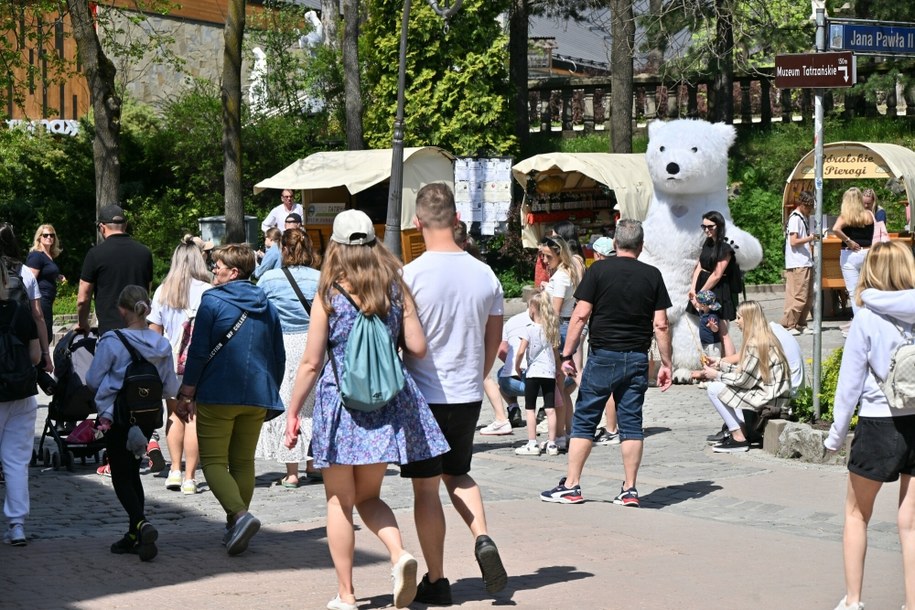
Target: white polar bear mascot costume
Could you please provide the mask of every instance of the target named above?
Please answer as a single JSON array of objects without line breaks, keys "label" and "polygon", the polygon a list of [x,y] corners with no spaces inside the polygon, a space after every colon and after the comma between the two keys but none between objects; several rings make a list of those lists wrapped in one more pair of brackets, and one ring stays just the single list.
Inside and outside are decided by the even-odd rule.
[{"label": "white polar bear mascot costume", "polygon": [[698,318],[685,312],[693,273],[701,251],[704,237],[700,227],[704,213],[717,210],[726,220],[726,238],[733,243],[737,261],[742,271],[753,269],[761,262],[763,253],[759,241],[733,224],[728,206],[728,150],[735,140],[736,132],[733,126],[722,123],[714,124],[700,120],[674,120],[669,122],[655,121],[648,126],[649,141],[646,159],[654,190],[651,203],[643,225],[645,237],[641,260],[658,268],[662,273],[672,304],[668,312],[672,341],[673,380],[680,383],[689,382],[689,371],[701,368],[698,345]]}]

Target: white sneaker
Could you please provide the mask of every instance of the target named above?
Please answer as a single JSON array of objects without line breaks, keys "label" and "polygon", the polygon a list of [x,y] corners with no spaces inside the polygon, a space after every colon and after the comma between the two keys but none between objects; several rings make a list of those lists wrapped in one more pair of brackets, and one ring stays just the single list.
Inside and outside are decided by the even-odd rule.
[{"label": "white sneaker", "polygon": [[192,495],[198,493],[197,482],[193,479],[188,480],[184,480],[180,488],[182,493],[186,495]]},{"label": "white sneaker", "polygon": [[182,489],[182,484],[183,478],[181,470],[170,470],[165,485],[166,489],[174,491],[178,491]]},{"label": "white sneaker", "polygon": [[7,531],[4,535],[4,542],[13,546],[23,546],[27,545],[27,538],[22,524],[17,523],[10,525]]},{"label": "white sneaker", "polygon": [[416,578],[417,568],[417,561],[409,552],[403,552],[394,566],[391,571],[393,583],[394,608],[405,608],[414,600],[417,590],[417,582]]},{"label": "white sneaker", "polygon": [[548,427],[548,423],[546,419],[545,419],[536,425],[536,433],[543,434],[548,433],[549,429]]},{"label": "white sneaker", "polygon": [[846,604],[846,597],[843,597],[838,604],[834,610],[863,610],[865,606],[862,602],[858,602],[854,604]]},{"label": "white sneaker", "polygon": [[797,336],[801,334],[801,331],[796,328],[790,328],[789,330],[788,328],[788,333],[793,336]]},{"label": "white sneaker", "polygon": [[515,454],[520,455],[526,455],[541,456],[541,450],[535,441],[530,441],[524,445],[520,447],[515,449]]},{"label": "white sneaker", "polygon": [[503,421],[494,421],[480,430],[480,435],[509,435],[513,434],[511,423],[507,420]]},{"label": "white sneaker", "polygon": [[559,454],[559,448],[555,442],[548,442],[546,446],[546,453],[551,456],[555,456]]}]

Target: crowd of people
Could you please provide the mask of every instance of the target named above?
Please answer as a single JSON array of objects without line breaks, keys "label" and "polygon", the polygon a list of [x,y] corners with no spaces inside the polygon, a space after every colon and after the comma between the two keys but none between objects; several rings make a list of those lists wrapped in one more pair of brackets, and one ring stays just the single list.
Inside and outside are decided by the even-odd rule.
[{"label": "crowd of people", "polygon": [[[453,604],[444,562],[446,523],[440,492],[442,485],[469,531],[486,591],[496,593],[509,579],[487,525],[482,493],[471,475],[474,434],[505,435],[524,425],[527,439],[514,453],[523,456],[568,454],[565,476],[538,496],[549,503],[581,504],[583,470],[595,443],[620,445],[624,475],[613,504],[639,508],[638,474],[644,449],[643,406],[651,375],[661,392],[673,384],[668,292],[661,271],[639,260],[645,237],[640,221],[625,219],[591,245],[595,260],[586,264],[576,227],[567,221],[551,227],[539,244],[536,273],[540,281],[525,310],[503,323],[502,285],[480,257],[446,186],[431,183],[417,193],[415,223],[425,242],[425,254],[405,266],[377,239],[369,216],[354,209],[336,215],[326,252],[317,253],[302,226],[302,211],[288,190],[263,225],[267,250],[260,258],[248,245],[217,246],[188,234],[174,250],[169,271],[151,298],[152,255],[127,233],[127,214],[116,204],[101,208],[97,224],[103,242],[88,251],[79,277],[76,332],[98,332],[96,354],[86,382],[96,395],[96,427],[105,437],[107,463],[104,468],[127,517],[127,531],[109,550],[148,561],[158,555],[159,533],[146,513],[139,463],[156,440],[154,427],[125,424],[118,416],[121,390],[137,353],[157,369],[166,406],[165,434],[171,461],[165,487],[191,495],[198,492],[197,466],[227,516],[221,542],[230,556],[244,553],[262,525],[252,511],[256,459],[276,460],[286,470],[278,485],[297,488],[303,478],[324,482],[328,545],[338,581],[330,610],[355,610],[353,512],[388,549],[395,607]],[[858,421],[850,453],[844,544],[846,592],[837,609],[860,608],[868,523],[881,484],[900,479],[899,528],[905,566],[915,566],[915,407],[891,408],[883,387],[895,348],[911,339],[915,317],[915,261],[909,248],[883,238],[885,219],[872,191],[846,190],[833,232],[843,243],[841,265],[855,315],[849,327],[836,395],[835,418],[824,448],[840,450],[857,409]],[[702,368],[693,372],[723,424],[709,439],[714,453],[743,453],[760,440],[766,419],[783,416],[805,380],[805,364],[795,336],[809,333],[812,244],[819,238],[807,224],[814,197],[804,192],[786,223],[786,300],[781,323],[768,321],[759,302],[740,300],[734,283],[739,274],[721,213],[704,214],[688,304]],[[0,393],[0,457],[6,482],[7,543],[23,546],[29,505],[27,472],[36,416],[37,374],[54,370],[48,349],[57,283],[66,281],[55,261],[62,249],[53,225],[42,224],[23,265],[11,225],[0,226],[0,323],[33,372],[15,396]],[[347,405],[340,383],[351,333],[362,317],[379,319],[400,351],[403,387],[377,410],[359,411]],[[380,497],[388,463],[397,465],[412,487],[418,540],[426,570],[420,579],[418,559],[406,549],[394,512]],[[477,429],[484,393],[495,411],[491,424]],[[907,607],[915,607],[915,569],[905,569]],[[731,325],[741,332],[739,348],[730,335]],[[494,378],[488,378],[497,357],[503,362]],[[98,328],[89,327],[93,301]]]}]

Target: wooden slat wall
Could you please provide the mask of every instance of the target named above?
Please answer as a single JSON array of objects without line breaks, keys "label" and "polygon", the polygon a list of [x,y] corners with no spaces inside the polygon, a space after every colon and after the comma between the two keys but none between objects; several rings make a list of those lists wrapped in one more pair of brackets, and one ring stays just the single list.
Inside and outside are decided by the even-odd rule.
[{"label": "wooden slat wall", "polygon": [[[25,95],[24,109],[19,107],[14,103],[11,91],[5,91],[3,114],[15,119],[75,119],[87,114],[90,104],[88,87],[84,77],[80,74],[71,74],[63,83],[43,83],[40,77],[29,80],[25,70],[14,71],[14,78],[25,85],[22,90]],[[43,29],[50,33],[39,49],[37,43],[29,43],[24,53],[24,60],[32,65],[38,66],[42,73],[46,70],[41,58],[42,52],[63,58],[75,67],[77,54],[75,42],[72,37],[69,18],[62,18],[55,27]],[[48,15],[47,20],[52,23],[58,16]]]},{"label": "wooden slat wall", "polygon": [[[3,92],[3,106],[0,114],[15,119],[78,119],[89,111],[91,103],[86,79],[76,71],[77,43],[73,40],[69,17],[65,16],[61,21],[60,31],[51,34],[43,46],[46,52],[61,56],[69,61],[73,72],[63,83],[42,85],[40,78],[33,79],[33,86],[24,88],[25,98],[24,110],[15,104],[10,91]],[[183,0],[180,6],[167,14],[179,19],[224,25],[227,11],[227,0]],[[130,10],[137,10],[137,0],[106,0],[99,3]],[[24,50],[26,62],[40,62],[39,49],[35,47]],[[264,11],[263,5],[248,2],[247,9],[248,16]],[[14,75],[18,83],[28,79],[24,70]],[[46,18],[53,21],[57,16],[51,15]]]},{"label": "wooden slat wall", "polygon": [[[182,0],[178,6],[166,14],[171,17],[193,20],[216,24],[225,24],[227,12],[227,0]],[[137,0],[104,0],[99,3],[130,10],[137,10]],[[246,15],[250,15],[264,11],[262,4],[254,4],[249,0],[246,5]]]}]

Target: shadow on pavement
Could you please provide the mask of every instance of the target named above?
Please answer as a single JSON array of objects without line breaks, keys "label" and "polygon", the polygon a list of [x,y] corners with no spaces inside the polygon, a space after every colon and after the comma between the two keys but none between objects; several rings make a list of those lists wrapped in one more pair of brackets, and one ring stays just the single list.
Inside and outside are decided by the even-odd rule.
[{"label": "shadow on pavement", "polygon": [[711,481],[696,481],[688,483],[660,488],[640,497],[640,504],[641,508],[659,509],[689,500],[702,498],[713,492],[721,490],[722,486],[715,484]]}]

